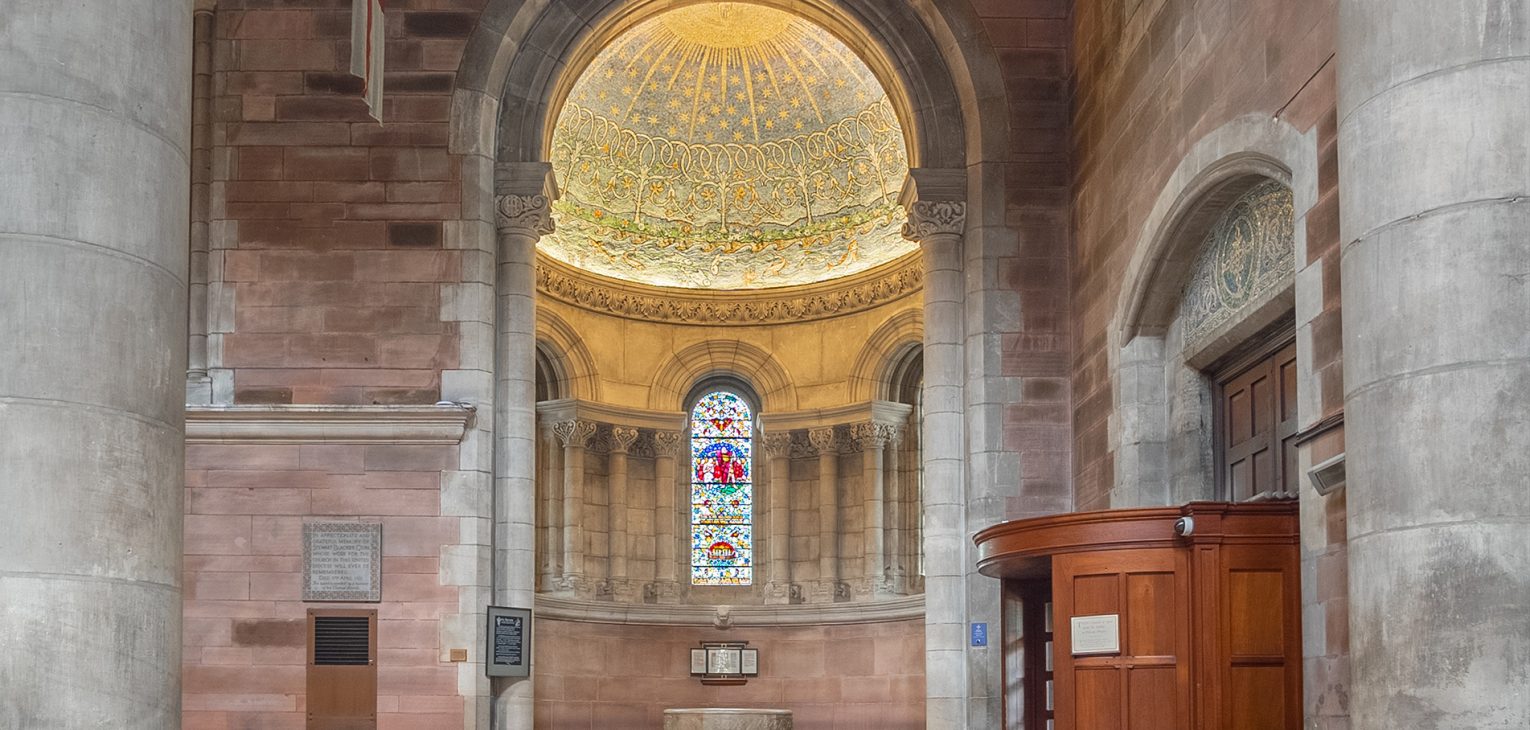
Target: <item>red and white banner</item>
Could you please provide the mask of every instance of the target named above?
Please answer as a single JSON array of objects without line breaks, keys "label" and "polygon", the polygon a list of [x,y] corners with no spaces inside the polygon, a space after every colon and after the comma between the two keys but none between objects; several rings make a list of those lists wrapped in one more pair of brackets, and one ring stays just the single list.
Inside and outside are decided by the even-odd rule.
[{"label": "red and white banner", "polygon": [[353,12],[351,40],[352,47],[350,72],[364,80],[363,92],[371,117],[382,123],[382,110],[385,39],[386,32],[382,0],[353,0]]}]

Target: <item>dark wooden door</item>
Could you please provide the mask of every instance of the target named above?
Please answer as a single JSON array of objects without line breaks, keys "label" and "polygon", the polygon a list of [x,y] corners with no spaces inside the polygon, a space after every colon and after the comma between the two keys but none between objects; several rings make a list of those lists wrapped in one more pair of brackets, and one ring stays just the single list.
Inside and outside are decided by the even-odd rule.
[{"label": "dark wooden door", "polygon": [[1297,380],[1295,344],[1291,343],[1249,365],[1240,366],[1234,374],[1219,379],[1220,400],[1219,459],[1222,485],[1230,500],[1243,501],[1256,495],[1276,492],[1296,493],[1296,450],[1292,442],[1296,432],[1296,388]]}]

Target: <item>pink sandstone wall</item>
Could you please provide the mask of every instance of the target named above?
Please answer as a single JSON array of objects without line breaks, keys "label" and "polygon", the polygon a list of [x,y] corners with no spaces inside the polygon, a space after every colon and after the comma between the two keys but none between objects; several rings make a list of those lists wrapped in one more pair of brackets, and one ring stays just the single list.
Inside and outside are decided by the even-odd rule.
[{"label": "pink sandstone wall", "polygon": [[[855,625],[755,628],[665,627],[600,624],[538,619],[533,645],[537,727],[558,730],[661,727],[665,708],[698,707],[761,707],[793,710],[796,730],[907,729],[924,727],[924,623],[920,620]],[[687,675],[690,649],[703,641],[746,641],[760,650],[760,676],[741,686],[705,686]]]},{"label": "pink sandstone wall", "polygon": [[[187,449],[184,587],[183,717],[185,730],[301,730],[305,727],[306,613],[310,607],[378,609],[379,730],[413,730],[462,727],[464,702],[457,694],[457,665],[442,660],[438,617],[458,612],[458,589],[439,585],[440,546],[456,541],[458,519],[439,516],[439,472],[457,461],[457,447],[338,445],[190,445]],[[383,602],[373,604],[305,603],[301,601],[302,523],[309,520],[356,519],[383,523]]]}]

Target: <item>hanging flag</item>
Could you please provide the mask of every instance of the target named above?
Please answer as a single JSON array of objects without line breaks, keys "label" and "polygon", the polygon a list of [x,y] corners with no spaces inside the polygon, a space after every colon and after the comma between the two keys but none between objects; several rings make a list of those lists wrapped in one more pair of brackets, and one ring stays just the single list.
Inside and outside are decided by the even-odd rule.
[{"label": "hanging flag", "polygon": [[382,0],[353,0],[353,11],[351,40],[352,46],[350,73],[363,79],[363,93],[371,117],[382,123],[382,103],[384,82],[385,21],[383,11]]}]

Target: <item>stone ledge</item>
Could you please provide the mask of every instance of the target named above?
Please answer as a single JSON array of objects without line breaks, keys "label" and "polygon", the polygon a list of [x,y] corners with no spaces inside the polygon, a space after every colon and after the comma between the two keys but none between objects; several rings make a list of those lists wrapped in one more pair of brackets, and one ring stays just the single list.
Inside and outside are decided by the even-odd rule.
[{"label": "stone ledge", "polygon": [[352,444],[455,445],[460,443],[475,414],[475,407],[454,405],[402,406],[295,405],[205,406],[196,405],[186,407],[186,440],[188,444],[241,443],[287,444],[315,443]]},{"label": "stone ledge", "polygon": [[562,598],[538,594],[535,600],[536,617],[579,622],[679,626],[716,626],[720,615],[725,616],[730,628],[776,626],[836,625],[875,623],[921,619],[925,617],[924,595],[918,595],[883,601],[779,606],[744,605],[723,606],[699,605],[621,604]]}]

